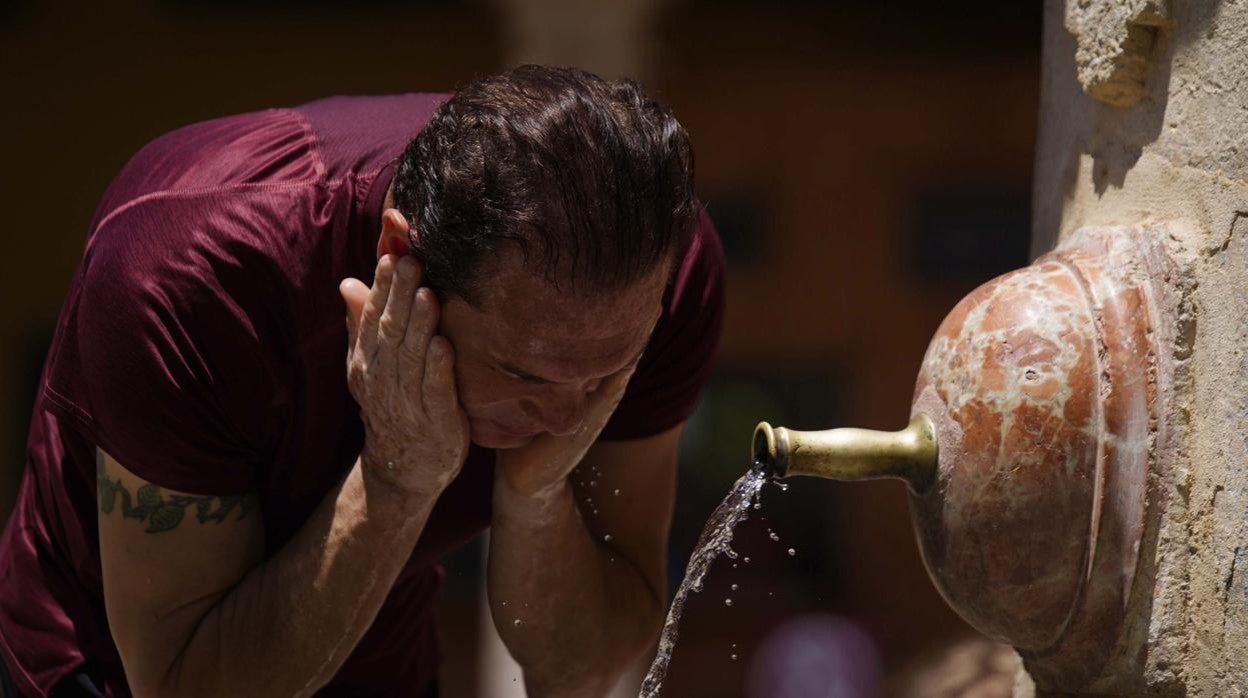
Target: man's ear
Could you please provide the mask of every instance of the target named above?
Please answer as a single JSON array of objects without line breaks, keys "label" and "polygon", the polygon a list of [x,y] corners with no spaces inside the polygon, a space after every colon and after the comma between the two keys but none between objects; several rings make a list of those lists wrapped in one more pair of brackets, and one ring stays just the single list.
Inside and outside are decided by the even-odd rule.
[{"label": "man's ear", "polygon": [[408,221],[397,209],[389,208],[382,212],[381,225],[381,230],[378,242],[377,253],[378,259],[387,254],[403,257],[411,253],[409,238],[410,228]]}]

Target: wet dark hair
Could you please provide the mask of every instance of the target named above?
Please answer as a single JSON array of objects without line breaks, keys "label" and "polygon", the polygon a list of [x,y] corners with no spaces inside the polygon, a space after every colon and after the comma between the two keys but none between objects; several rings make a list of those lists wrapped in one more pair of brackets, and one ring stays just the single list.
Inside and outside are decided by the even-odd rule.
[{"label": "wet dark hair", "polygon": [[518,247],[526,266],[563,291],[581,294],[611,294],[640,280],[685,250],[698,205],[693,194],[693,154],[686,132],[667,107],[646,96],[638,84],[629,80],[607,81],[582,70],[529,65],[469,83],[440,107],[403,153],[393,183],[394,205],[412,223],[411,249],[423,263],[428,285],[476,305],[487,264],[498,260],[508,244]]}]

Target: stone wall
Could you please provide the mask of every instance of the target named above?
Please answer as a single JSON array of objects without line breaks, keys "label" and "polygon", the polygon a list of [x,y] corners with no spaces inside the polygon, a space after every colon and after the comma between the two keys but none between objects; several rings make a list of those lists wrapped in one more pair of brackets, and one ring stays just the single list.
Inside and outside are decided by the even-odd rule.
[{"label": "stone wall", "polygon": [[1173,277],[1163,280],[1178,321],[1162,351],[1173,372],[1174,398],[1165,439],[1157,444],[1156,465],[1150,484],[1151,517],[1131,605],[1132,622],[1104,674],[1089,690],[1115,694],[1230,696],[1248,693],[1248,414],[1248,2],[1226,0],[1047,0],[1040,119],[1033,207],[1033,254],[1047,252],[1077,229],[1091,225],[1147,225],[1167,248],[1175,264]]}]

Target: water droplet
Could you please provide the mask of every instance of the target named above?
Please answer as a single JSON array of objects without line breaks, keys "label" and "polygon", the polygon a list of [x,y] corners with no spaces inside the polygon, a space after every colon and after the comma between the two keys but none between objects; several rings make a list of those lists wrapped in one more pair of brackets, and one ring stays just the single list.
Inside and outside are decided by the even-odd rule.
[{"label": "water droplet", "polygon": [[522,625],[522,621],[518,618],[513,621],[513,625],[517,627],[521,626]]},{"label": "water droplet", "polygon": [[507,601],[502,601],[501,604],[501,606],[506,607],[507,605]]},{"label": "water droplet", "polygon": [[611,542],[613,538],[610,534],[606,534],[605,536],[604,534],[603,540],[606,542]]},{"label": "water droplet", "polygon": [[750,562],[750,558],[747,556],[743,558],[743,560],[745,563],[749,563]]},{"label": "water droplet", "polygon": [[791,556],[795,556],[796,552],[794,548],[789,548],[787,552]]},{"label": "water droplet", "polygon": [[735,563],[732,564],[732,569],[737,569],[738,565]]},{"label": "water droplet", "polygon": [[619,496],[621,490],[617,488],[613,490],[613,496]]},{"label": "water droplet", "polygon": [[731,660],[733,661],[737,661],[738,657],[735,653],[731,655]]},{"label": "water droplet", "polygon": [[737,644],[736,643],[732,643],[732,649],[736,649],[737,648]]},{"label": "water droplet", "polygon": [[789,488],[789,485],[785,483],[778,483],[779,488],[783,492],[787,492]]},{"label": "water droplet", "polygon": [[770,534],[769,532],[769,537],[772,541],[777,542],[780,540],[778,535],[776,533],[772,532]]},{"label": "water droplet", "polygon": [[724,554],[730,559],[737,559],[738,555],[735,551],[730,548],[724,548]]},{"label": "water droplet", "polygon": [[595,487],[596,485],[596,480],[592,480],[589,482],[589,486],[591,487]]},{"label": "water droplet", "polygon": [[734,601],[730,598],[725,598],[724,602],[726,606],[732,606]]},{"label": "water droplet", "polygon": [[592,512],[594,515],[598,515],[598,511],[596,508],[592,510]]},{"label": "water droplet", "polygon": [[737,591],[739,588],[738,584],[733,583],[730,587],[732,591]]},{"label": "water droplet", "polygon": [[761,502],[755,502],[753,505],[753,509],[757,510],[762,508],[761,507]]}]

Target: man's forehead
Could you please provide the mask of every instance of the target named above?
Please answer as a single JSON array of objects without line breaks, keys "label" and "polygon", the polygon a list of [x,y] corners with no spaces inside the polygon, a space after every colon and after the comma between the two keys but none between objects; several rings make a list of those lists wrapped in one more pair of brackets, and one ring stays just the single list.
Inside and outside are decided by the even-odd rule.
[{"label": "man's forehead", "polygon": [[488,323],[510,350],[522,353],[549,355],[559,354],[561,350],[608,355],[648,337],[660,312],[659,294],[629,294],[608,298],[581,298],[555,293],[511,293],[499,295],[486,309],[485,315]]},{"label": "man's forehead", "polygon": [[661,272],[615,294],[572,294],[555,287],[538,274],[514,266],[510,268],[496,268],[484,286],[479,310],[490,350],[495,357],[525,363],[521,368],[528,372],[574,370],[597,372],[604,367],[616,369],[634,357],[646,343],[660,312],[665,276]]}]

